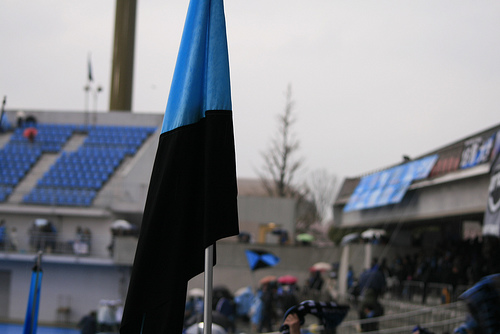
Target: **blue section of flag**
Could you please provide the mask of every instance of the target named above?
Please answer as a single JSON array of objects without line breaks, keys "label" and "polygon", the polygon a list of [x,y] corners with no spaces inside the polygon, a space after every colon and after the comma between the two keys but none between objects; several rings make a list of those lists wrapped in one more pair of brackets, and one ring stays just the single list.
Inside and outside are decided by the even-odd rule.
[{"label": "blue section of flag", "polygon": [[192,0],[189,7],[174,74],[163,122],[162,133],[187,125],[196,123],[204,117],[207,110],[232,110],[230,85],[229,64],[225,20],[222,1]]}]

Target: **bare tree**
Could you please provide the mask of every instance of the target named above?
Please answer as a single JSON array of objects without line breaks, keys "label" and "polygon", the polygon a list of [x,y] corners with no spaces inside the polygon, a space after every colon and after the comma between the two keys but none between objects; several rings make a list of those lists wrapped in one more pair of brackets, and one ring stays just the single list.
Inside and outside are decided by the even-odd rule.
[{"label": "bare tree", "polygon": [[319,169],[311,172],[306,181],[308,191],[306,198],[316,206],[317,221],[325,223],[324,222],[332,217],[329,215],[332,211],[332,206],[335,198],[337,182],[337,177],[333,174],[329,173],[326,169]]},{"label": "bare tree", "polygon": [[278,116],[279,125],[277,135],[272,139],[271,144],[268,150],[262,153],[264,164],[261,171],[258,173],[263,185],[270,196],[285,197],[292,197],[297,195],[297,190],[293,186],[294,178],[297,172],[302,165],[302,159],[295,156],[300,146],[298,141],[292,132],[292,126],[296,120],[293,114],[294,102],[292,99],[292,91],[290,83],[285,94],[286,102],[284,112]]}]

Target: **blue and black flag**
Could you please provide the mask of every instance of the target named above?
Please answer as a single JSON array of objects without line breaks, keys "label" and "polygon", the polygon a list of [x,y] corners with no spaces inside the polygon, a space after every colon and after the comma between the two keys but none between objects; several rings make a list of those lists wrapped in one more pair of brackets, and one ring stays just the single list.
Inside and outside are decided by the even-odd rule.
[{"label": "blue and black flag", "polygon": [[204,250],[220,239],[238,234],[236,167],[229,74],[229,67],[223,0],[192,0],[189,7],[176,65],[149,187],[120,333],[155,333],[181,333],[182,329],[188,280],[204,271]]}]

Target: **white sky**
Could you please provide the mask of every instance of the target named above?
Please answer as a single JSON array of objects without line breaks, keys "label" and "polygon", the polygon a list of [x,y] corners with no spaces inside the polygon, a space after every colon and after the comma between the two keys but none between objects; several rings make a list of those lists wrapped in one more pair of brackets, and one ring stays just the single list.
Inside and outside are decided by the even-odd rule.
[{"label": "white sky", "polygon": [[[306,170],[325,169],[341,178],[352,176],[400,162],[403,154],[417,156],[500,123],[499,103],[500,97],[500,1],[424,0],[307,0],[225,0],[225,8],[230,60],[238,171],[239,177],[252,177],[262,164],[261,152],[265,151],[277,127],[277,116],[284,110],[286,86],[291,83],[297,121],[294,130],[301,143],[300,155],[305,159]],[[111,70],[115,1],[107,0],[1,0],[0,5],[0,96],[7,96],[7,109],[84,110],[88,54],[91,54],[94,78],[104,89],[98,100],[98,111],[108,109]],[[133,110],[137,112],[164,112],[189,0],[138,0],[134,81]]]}]

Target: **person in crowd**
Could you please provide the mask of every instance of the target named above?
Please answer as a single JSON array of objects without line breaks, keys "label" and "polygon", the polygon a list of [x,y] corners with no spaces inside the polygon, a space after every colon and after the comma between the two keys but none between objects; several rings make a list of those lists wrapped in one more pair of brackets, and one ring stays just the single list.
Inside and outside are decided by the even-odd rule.
[{"label": "person in crowd", "polygon": [[77,325],[77,327],[81,330],[81,334],[96,334],[97,332],[97,312],[94,310],[88,314],[83,317],[82,318]]},{"label": "person in crowd", "polygon": [[24,111],[20,110],[19,110],[16,115],[17,119],[17,126],[18,128],[22,128],[24,127],[25,119],[25,115]]},{"label": "person in crowd", "polygon": [[18,238],[17,229],[14,225],[13,227],[11,227],[8,238],[9,244],[9,250],[14,252],[18,250],[19,246],[19,242]]},{"label": "person in crowd", "polygon": [[199,295],[189,295],[185,305],[185,313],[184,318],[186,327],[187,327],[195,323],[198,319],[202,318],[204,310],[204,303],[203,296]]},{"label": "person in crowd", "polygon": [[259,333],[268,332],[273,332],[273,325],[276,319],[275,308],[276,310],[276,291],[277,287],[276,282],[270,282],[262,285],[262,291],[261,299],[262,303],[262,314],[259,325],[258,330]]},{"label": "person in crowd", "polygon": [[7,236],[6,225],[5,227],[5,222],[6,221],[2,220],[0,222],[0,250],[4,250],[5,248]]},{"label": "person in crowd", "polygon": [[115,312],[115,308],[111,301],[105,300],[101,300],[99,308],[97,314],[97,326],[99,331],[115,331],[118,325]]},{"label": "person in crowd", "polygon": [[232,299],[227,296],[221,296],[217,301],[215,305],[214,311],[220,313],[227,320],[227,324],[226,329],[229,333],[235,333],[236,329],[235,325],[236,317],[235,313],[236,309],[235,305]]},{"label": "person in crowd", "polygon": [[252,303],[250,307],[249,314],[251,324],[253,331],[257,331],[258,328],[261,321],[262,315],[262,307],[263,309],[262,301],[262,297],[261,299],[263,292],[262,288],[258,289],[253,299]]},{"label": "person in crowd", "polygon": [[[377,258],[374,258],[372,262],[372,267],[361,274],[359,280],[359,287],[361,292],[362,300],[359,310],[359,318],[362,320],[370,318],[375,318],[384,315],[384,309],[378,300],[385,290],[386,286],[386,282],[385,277],[379,267]],[[365,322],[360,326],[363,332],[373,331],[378,329],[378,322],[374,321],[372,322]]]},{"label": "person in crowd", "polygon": [[295,305],[299,303],[296,293],[297,288],[295,284],[283,284],[277,288],[276,307],[277,307],[276,312],[278,317],[281,318],[287,310]]},{"label": "person in crowd", "polygon": [[310,272],[310,276],[308,279],[307,283],[307,287],[308,291],[312,294],[312,299],[319,297],[324,284],[324,280],[321,274],[321,271],[320,271],[315,270]]},{"label": "person in crowd", "polygon": [[283,325],[287,325],[289,329],[289,333],[292,334],[301,334],[301,327],[299,317],[296,313],[292,313],[288,314],[283,323]]},{"label": "person in crowd", "polygon": [[347,278],[347,287],[349,290],[353,286],[355,279],[354,271],[352,266],[350,266],[348,267]]}]

